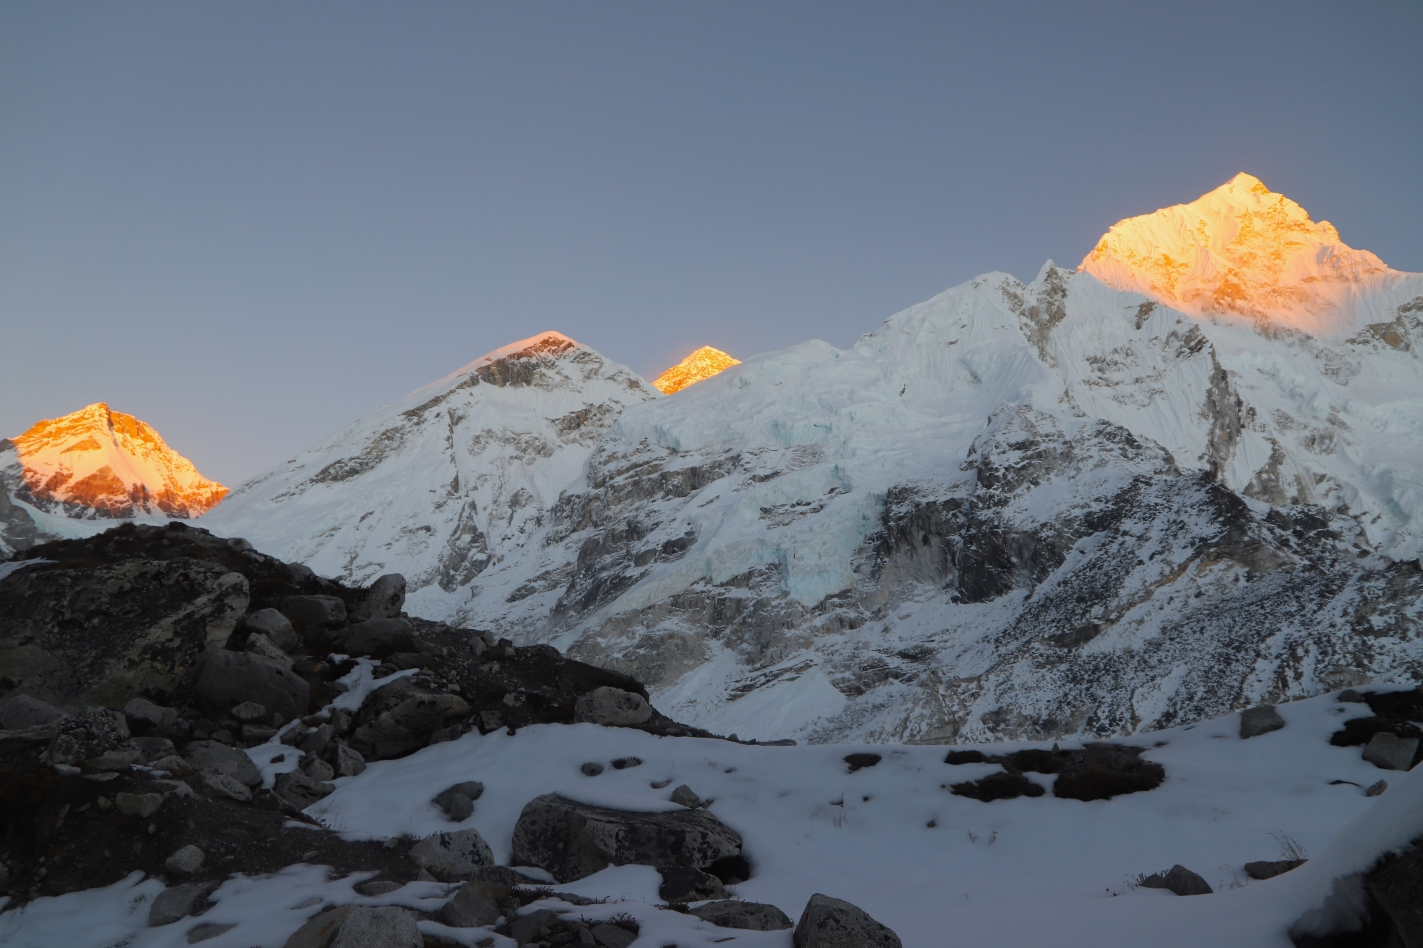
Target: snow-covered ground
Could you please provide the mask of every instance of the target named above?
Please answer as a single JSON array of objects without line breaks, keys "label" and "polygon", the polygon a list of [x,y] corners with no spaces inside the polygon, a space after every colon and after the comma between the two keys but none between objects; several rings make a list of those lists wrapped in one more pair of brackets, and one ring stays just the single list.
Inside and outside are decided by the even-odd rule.
[{"label": "snow-covered ground", "polygon": [[[487,786],[465,827],[477,827],[501,861],[509,860],[514,823],[526,802],[549,791],[592,804],[639,810],[671,810],[670,787],[685,783],[712,802],[710,811],[742,835],[755,876],[733,888],[735,898],[774,903],[794,919],[814,891],[852,901],[895,930],[910,948],[1038,945],[1289,946],[1288,925],[1325,899],[1337,877],[1368,868],[1381,852],[1423,835],[1423,771],[1386,773],[1363,761],[1359,747],[1332,747],[1328,736],[1368,707],[1323,696],[1280,707],[1286,728],[1242,741],[1238,715],[1138,737],[1133,742],[1167,770],[1158,789],[1090,803],[1045,796],[984,803],[949,794],[946,785],[986,776],[996,765],[945,765],[945,746],[747,746],[712,740],[654,737],[638,731],[589,725],[543,725],[434,745],[401,760],[376,762],[307,811],[350,838],[424,836],[453,827],[428,800],[450,783],[477,778]],[[350,889],[366,875],[331,881],[320,867],[295,866],[268,877],[231,879],[213,896],[218,905],[196,922],[238,925],[206,943],[214,948],[276,947],[322,904],[354,902],[436,908],[452,886],[420,882],[378,899],[358,896]],[[0,943],[17,948],[176,947],[192,923],[146,929],[147,906],[161,884],[132,878],[106,889],[41,900],[0,917]],[[627,911],[643,923],[639,946],[728,944],[789,948],[792,933],[727,930],[657,907],[658,874],[647,867],[620,867],[556,888],[612,901],[604,906],[565,909],[591,918]],[[1132,879],[1178,863],[1201,874],[1217,891],[1201,898],[1132,887]],[[1313,857],[1303,867],[1268,881],[1250,881],[1241,870],[1246,861],[1277,859],[1291,840]],[[641,766],[583,777],[581,763],[639,756]],[[423,923],[421,928],[472,944],[490,932]],[[850,774],[842,757],[857,750],[881,753],[879,765]],[[1382,778],[1391,786],[1381,797],[1367,798],[1363,789]],[[1009,744],[984,748],[994,754],[1037,744]],[[251,756],[262,762],[272,753],[255,747]],[[1055,778],[1029,775],[1046,786]]]}]

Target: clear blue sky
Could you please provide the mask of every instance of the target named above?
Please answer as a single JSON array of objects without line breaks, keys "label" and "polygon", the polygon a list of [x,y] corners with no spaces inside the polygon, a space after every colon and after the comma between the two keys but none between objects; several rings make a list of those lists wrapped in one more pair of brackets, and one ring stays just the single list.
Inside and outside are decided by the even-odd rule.
[{"label": "clear blue sky", "polygon": [[151,423],[206,474],[235,486],[373,409],[500,345],[544,329],[559,329],[650,376],[703,343],[743,356],[818,337],[844,347],[895,311],[989,269],[1031,278],[1046,258],[1074,265],[1115,220],[1194,198],[1245,169],[1399,269],[1423,269],[1423,3],[1392,3],[706,3],[2,2],[0,6],[0,436],[100,399]]}]

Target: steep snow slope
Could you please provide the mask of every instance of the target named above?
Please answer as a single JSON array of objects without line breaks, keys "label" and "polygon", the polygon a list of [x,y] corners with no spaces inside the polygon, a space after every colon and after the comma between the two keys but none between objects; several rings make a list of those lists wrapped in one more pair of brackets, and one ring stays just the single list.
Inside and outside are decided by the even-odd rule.
[{"label": "steep snow slope", "polygon": [[7,458],[0,476],[11,495],[45,511],[85,519],[157,515],[180,518],[199,516],[219,502],[227,494],[227,488],[201,476],[191,462],[169,447],[154,429],[133,416],[110,410],[106,404],[97,403],[59,418],[39,422],[22,434],[0,444]]},{"label": "steep snow slope", "polygon": [[374,413],[279,468],[243,486],[202,522],[215,532],[260,537],[265,549],[279,549],[323,574],[370,579],[386,571],[402,570],[413,585],[456,594],[492,565],[523,551],[563,489],[579,476],[590,449],[626,405],[657,397],[643,379],[561,334],[546,332],[500,349]]},{"label": "steep snow slope", "polygon": [[1118,289],[1136,290],[1193,315],[1228,315],[1258,319],[1323,336],[1346,334],[1369,323],[1392,321],[1397,306],[1423,294],[1423,277],[1392,270],[1374,254],[1345,246],[1333,224],[1313,221],[1305,210],[1285,196],[1270,191],[1259,179],[1244,173],[1193,202],[1125,220],[1113,226],[1079,267]]}]

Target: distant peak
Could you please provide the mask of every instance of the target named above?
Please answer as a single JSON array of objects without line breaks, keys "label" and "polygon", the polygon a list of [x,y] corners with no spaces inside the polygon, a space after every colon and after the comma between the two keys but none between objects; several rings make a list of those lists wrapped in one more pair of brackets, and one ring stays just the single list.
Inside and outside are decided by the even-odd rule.
[{"label": "distant peak", "polygon": [[722,351],[710,346],[702,346],[676,365],[664,371],[654,380],[653,385],[665,394],[671,394],[707,378],[711,377],[741,362]]},{"label": "distant peak", "polygon": [[1346,246],[1332,223],[1312,220],[1306,209],[1282,194],[1274,192],[1255,176],[1243,172],[1192,202],[1125,219],[1112,226],[1078,267],[1117,289],[1142,293],[1194,316],[1233,315],[1290,326],[1317,334],[1344,327],[1350,320],[1349,300],[1360,287],[1392,272],[1375,254]]},{"label": "distant peak", "polygon": [[112,410],[101,401],[59,418],[42,420],[12,440],[21,464],[20,496],[44,509],[72,515],[121,517],[160,513],[172,517],[197,517],[213,507],[229,492],[226,487],[201,476],[191,462],[168,446],[155,429],[133,416]]}]

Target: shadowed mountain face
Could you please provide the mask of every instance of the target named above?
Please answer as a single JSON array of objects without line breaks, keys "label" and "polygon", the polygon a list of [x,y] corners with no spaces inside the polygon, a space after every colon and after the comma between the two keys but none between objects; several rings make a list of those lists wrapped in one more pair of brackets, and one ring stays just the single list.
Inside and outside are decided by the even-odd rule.
[{"label": "shadowed mountain face", "polygon": [[[1315,335],[1265,309],[1216,311],[1153,289],[1154,297],[1048,264],[1031,284],[989,273],[890,318],[848,350],[815,341],[753,358],[664,399],[633,373],[565,337],[548,333],[503,349],[375,414],[237,492],[203,522],[350,583],[402,571],[418,612],[560,649],[644,680],[668,714],[715,731],[767,738],[966,741],[1126,733],[1159,728],[1382,677],[1423,681],[1418,558],[1423,497],[1423,373],[1418,356],[1423,279],[1354,259],[1306,286],[1353,288],[1298,311],[1330,322]],[[1110,281],[1155,279],[1123,249],[1160,232],[1201,245],[1174,292],[1221,267],[1256,281],[1242,300],[1285,300],[1267,286],[1295,286],[1297,244],[1325,228],[1240,177],[1202,202],[1205,230],[1120,224],[1104,239],[1098,260]]]}]

